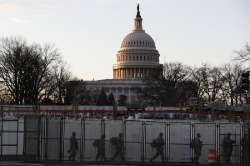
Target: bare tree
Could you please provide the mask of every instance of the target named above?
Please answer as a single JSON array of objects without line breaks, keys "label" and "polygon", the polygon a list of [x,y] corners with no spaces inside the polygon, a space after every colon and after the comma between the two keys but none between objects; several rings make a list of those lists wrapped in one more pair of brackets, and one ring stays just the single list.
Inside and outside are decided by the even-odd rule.
[{"label": "bare tree", "polygon": [[190,71],[191,71],[190,67],[184,65],[180,63],[166,63],[165,65],[164,63],[163,73],[161,77],[160,78],[158,73],[152,75],[144,81],[146,84],[145,88],[143,88],[142,93],[142,97],[147,105],[153,105],[175,106],[176,106],[180,104],[185,104],[189,98],[195,96],[197,92],[196,91],[195,89],[197,89],[195,84],[191,81],[189,81]]},{"label": "bare tree", "polygon": [[221,70],[221,68],[215,67],[213,67],[209,72],[209,92],[210,98],[212,102],[217,101],[215,100],[219,99],[220,94],[222,89],[223,83],[223,76]]},{"label": "bare tree", "polygon": [[227,99],[228,100],[229,100],[230,105],[238,104],[240,103],[242,104],[244,100],[244,95],[241,90],[240,83],[241,85],[241,74],[242,74],[244,70],[242,66],[239,64],[225,64],[223,68],[223,75],[225,79],[224,78],[223,91],[227,94],[225,95]]},{"label": "bare tree", "polygon": [[163,75],[166,80],[171,80],[175,82],[187,80],[190,78],[190,71],[191,71],[190,67],[184,65],[181,63],[176,62],[172,63],[165,63],[163,69]]},{"label": "bare tree", "polygon": [[64,63],[62,63],[60,64],[55,66],[52,70],[52,75],[54,79],[54,85],[55,89],[53,91],[53,95],[52,93],[55,102],[59,104],[65,103],[64,102],[64,100],[66,92],[66,86],[65,88],[66,82],[67,82],[71,79],[71,75],[69,71],[66,68]]},{"label": "bare tree", "polygon": [[51,65],[52,66],[58,61],[60,56],[57,50],[53,46],[49,45],[42,46],[37,44],[28,45],[26,41],[22,39],[12,38],[2,38],[0,45],[0,78],[13,100],[15,104],[37,104],[42,95],[43,97],[44,90],[50,81],[51,80],[47,78],[50,74]]},{"label": "bare tree", "polygon": [[221,95],[221,91],[223,83],[223,78],[224,80],[221,70],[221,68],[215,67],[210,67],[209,65],[205,64],[204,63],[201,67],[195,68],[192,70],[191,79],[195,82],[196,82],[198,89],[198,97],[201,101],[202,100],[210,102],[213,102],[218,99]]},{"label": "bare tree", "polygon": [[81,104],[83,105],[96,104],[98,99],[98,94],[100,94],[100,91],[97,89],[91,89],[86,86],[86,82],[83,81],[83,80],[73,79],[75,80],[67,81],[65,86],[66,88],[65,93],[66,91],[65,98],[65,104],[74,104],[76,105]]},{"label": "bare tree", "polygon": [[198,89],[198,95],[200,100],[207,102],[212,102],[220,100],[230,104],[231,105],[237,104],[239,103],[243,103],[244,99],[244,96],[240,89],[240,80],[243,69],[241,65],[237,64],[235,65],[227,64],[222,67],[212,67],[204,63],[201,67],[195,68],[192,71],[192,75],[191,79],[195,82],[196,82]]},{"label": "bare tree", "polygon": [[195,68],[192,69],[191,78],[191,80],[195,82],[197,86],[198,90],[197,91],[197,95],[199,100],[212,100],[210,99],[209,90],[209,74],[210,68],[207,64],[203,64],[201,67]]},{"label": "bare tree", "polygon": [[1,44],[0,55],[0,75],[1,81],[6,88],[9,92],[16,104],[20,104],[22,101],[23,95],[22,97],[21,88],[22,85],[20,84],[21,80],[20,73],[21,75],[21,66],[22,60],[21,55],[23,55],[25,51],[26,42],[22,40],[17,40],[3,39]]},{"label": "bare tree", "polygon": [[239,50],[240,51],[235,51],[235,52],[238,56],[233,59],[238,60],[242,62],[249,62],[250,60],[250,43],[246,43],[246,44],[243,49]]}]

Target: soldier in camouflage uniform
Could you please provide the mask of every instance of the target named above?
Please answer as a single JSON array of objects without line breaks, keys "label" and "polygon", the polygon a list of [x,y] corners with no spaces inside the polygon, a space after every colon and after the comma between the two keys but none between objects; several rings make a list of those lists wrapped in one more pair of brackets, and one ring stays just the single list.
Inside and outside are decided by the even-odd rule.
[{"label": "soldier in camouflage uniform", "polygon": [[199,161],[200,155],[201,157],[201,152],[203,144],[201,140],[200,141],[200,137],[201,137],[199,133],[197,133],[196,137],[192,140],[190,145],[191,147],[194,151],[194,156],[193,161],[196,163],[200,162]]},{"label": "soldier in camouflage uniform", "polygon": [[106,135],[102,134],[100,139],[95,140],[93,144],[93,146],[97,148],[96,160],[97,162],[100,157],[101,161],[106,161],[105,146],[105,136]]},{"label": "soldier in camouflage uniform", "polygon": [[110,143],[111,141],[111,144],[114,148],[115,149],[115,153],[113,157],[112,156],[111,160],[115,160],[118,155],[120,155],[121,160],[123,161],[125,160],[124,153],[124,140],[122,132],[121,134],[120,132],[118,137],[115,137],[111,138]]},{"label": "soldier in camouflage uniform", "polygon": [[226,163],[230,163],[230,161],[233,149],[233,144],[236,142],[230,138],[231,136],[231,135],[229,132],[224,138],[222,144],[223,157],[224,157]]},{"label": "soldier in camouflage uniform", "polygon": [[74,161],[75,161],[76,154],[78,150],[78,143],[76,137],[76,133],[74,132],[72,132],[72,136],[70,138],[70,150],[69,148],[68,153],[70,153],[69,158],[69,160]]},{"label": "soldier in camouflage uniform", "polygon": [[165,141],[164,143],[163,133],[160,133],[158,137],[154,140],[153,141],[151,144],[152,147],[156,149],[156,153],[150,160],[151,163],[154,159],[155,160],[160,154],[162,162],[164,161],[164,147]]}]

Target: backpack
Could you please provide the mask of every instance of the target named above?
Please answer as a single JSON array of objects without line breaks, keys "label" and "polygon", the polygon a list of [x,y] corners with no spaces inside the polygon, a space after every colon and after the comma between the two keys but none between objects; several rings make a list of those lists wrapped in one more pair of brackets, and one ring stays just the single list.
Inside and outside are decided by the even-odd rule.
[{"label": "backpack", "polygon": [[118,138],[117,137],[113,137],[110,139],[110,143],[113,145],[117,145],[118,143]]},{"label": "backpack", "polygon": [[94,148],[95,147],[98,147],[100,142],[99,138],[98,140],[97,138],[93,143]]}]

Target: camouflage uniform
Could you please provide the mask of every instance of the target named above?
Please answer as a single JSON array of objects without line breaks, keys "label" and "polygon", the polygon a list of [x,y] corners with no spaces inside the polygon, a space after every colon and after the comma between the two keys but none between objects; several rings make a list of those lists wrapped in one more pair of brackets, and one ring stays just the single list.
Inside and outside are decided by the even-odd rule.
[{"label": "camouflage uniform", "polygon": [[105,135],[102,135],[100,139],[94,140],[96,141],[92,144],[97,148],[96,160],[97,162],[100,156],[101,160],[102,161],[106,161],[105,148]]},{"label": "camouflage uniform", "polygon": [[76,156],[76,154],[78,150],[78,144],[77,140],[75,136],[76,135],[75,132],[73,132],[71,137],[70,140],[70,150],[69,148],[68,153],[70,153],[69,158],[69,160],[74,161]]},{"label": "camouflage uniform", "polygon": [[150,160],[151,162],[156,159],[159,155],[161,156],[161,160],[164,161],[164,145],[165,143],[163,137],[163,133],[160,133],[158,137],[154,140],[153,141],[151,144],[152,147],[156,149],[156,153]]},{"label": "camouflage uniform", "polygon": [[203,144],[201,140],[200,139],[200,134],[198,133],[196,137],[191,141],[191,147],[194,151],[194,156],[193,161],[196,163],[200,162],[199,161],[200,155],[201,157],[201,152]]},{"label": "camouflage uniform", "polygon": [[123,135],[121,132],[118,137],[115,137],[111,138],[110,142],[112,142],[110,143],[114,146],[115,150],[115,153],[113,157],[112,156],[111,160],[115,160],[115,159],[119,154],[122,161],[126,160],[125,159],[124,154],[124,142]]},{"label": "camouflage uniform", "polygon": [[223,156],[227,164],[228,163],[230,162],[231,154],[232,156],[233,144],[236,142],[232,140],[231,140],[230,136],[231,136],[230,132],[223,140],[222,144]]}]

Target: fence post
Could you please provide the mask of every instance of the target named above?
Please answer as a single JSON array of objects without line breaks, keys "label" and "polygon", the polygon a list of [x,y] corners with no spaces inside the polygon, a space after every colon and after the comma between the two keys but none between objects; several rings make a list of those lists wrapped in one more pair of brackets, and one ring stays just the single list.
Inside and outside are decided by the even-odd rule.
[{"label": "fence post", "polygon": [[166,162],[168,162],[170,157],[170,125],[168,122],[165,126],[166,129],[165,130],[166,134],[165,135],[166,139],[165,137],[165,158]]},{"label": "fence post", "polygon": [[124,156],[126,162],[127,159],[127,155],[126,146],[127,146],[126,139],[126,122],[123,118],[122,123],[123,136],[124,142],[123,141],[124,146],[123,144],[124,150],[123,148],[124,152]]},{"label": "fence post", "polygon": [[3,132],[3,119],[4,121],[3,117],[4,119],[3,113],[4,115],[3,111],[3,109],[4,111],[3,106],[1,106],[1,129],[0,133],[1,139],[0,146],[1,144],[0,149],[1,147],[0,152],[1,158],[0,158],[2,161],[3,148],[2,143],[3,145],[3,138],[2,140]]},{"label": "fence post", "polygon": [[[190,128],[190,145],[191,143],[194,138],[196,133],[195,132],[195,127],[194,123],[191,123]],[[189,145],[190,150],[191,154],[191,162],[194,162],[194,151],[192,147],[191,149]]]},{"label": "fence post", "polygon": [[37,148],[38,146],[37,151],[37,156],[38,154],[37,158],[40,162],[40,149],[41,145],[40,147],[41,140],[40,142],[41,138],[41,115],[38,115],[38,125],[37,123],[38,127],[37,125],[38,129],[37,133],[38,131],[37,135],[38,134],[37,140],[38,138],[37,143]]},{"label": "fence post", "polygon": [[220,162],[220,126],[217,122],[216,124],[216,147],[217,157],[216,155],[217,162]]},{"label": "fence post", "polygon": [[64,127],[64,121],[63,117],[60,117],[60,121],[59,126],[60,127],[59,130],[60,134],[59,132],[59,138],[60,136],[59,141],[59,158],[60,162],[63,161],[64,151],[63,147],[64,141],[64,137],[63,139],[64,135],[63,131]]},{"label": "fence post", "polygon": [[79,150],[80,154],[80,162],[84,161],[85,146],[85,124],[84,126],[85,122],[85,121],[83,117],[81,119],[81,129],[80,142],[80,146]]},{"label": "fence post", "polygon": [[145,151],[146,137],[146,126],[145,122],[142,122],[142,144],[141,142],[142,146],[142,150],[141,157],[142,162],[145,162]]},{"label": "fence post", "polygon": [[47,162],[48,158],[48,122],[49,124],[48,120],[48,116],[46,116],[45,123],[45,138],[44,136],[45,142],[45,159]]}]

